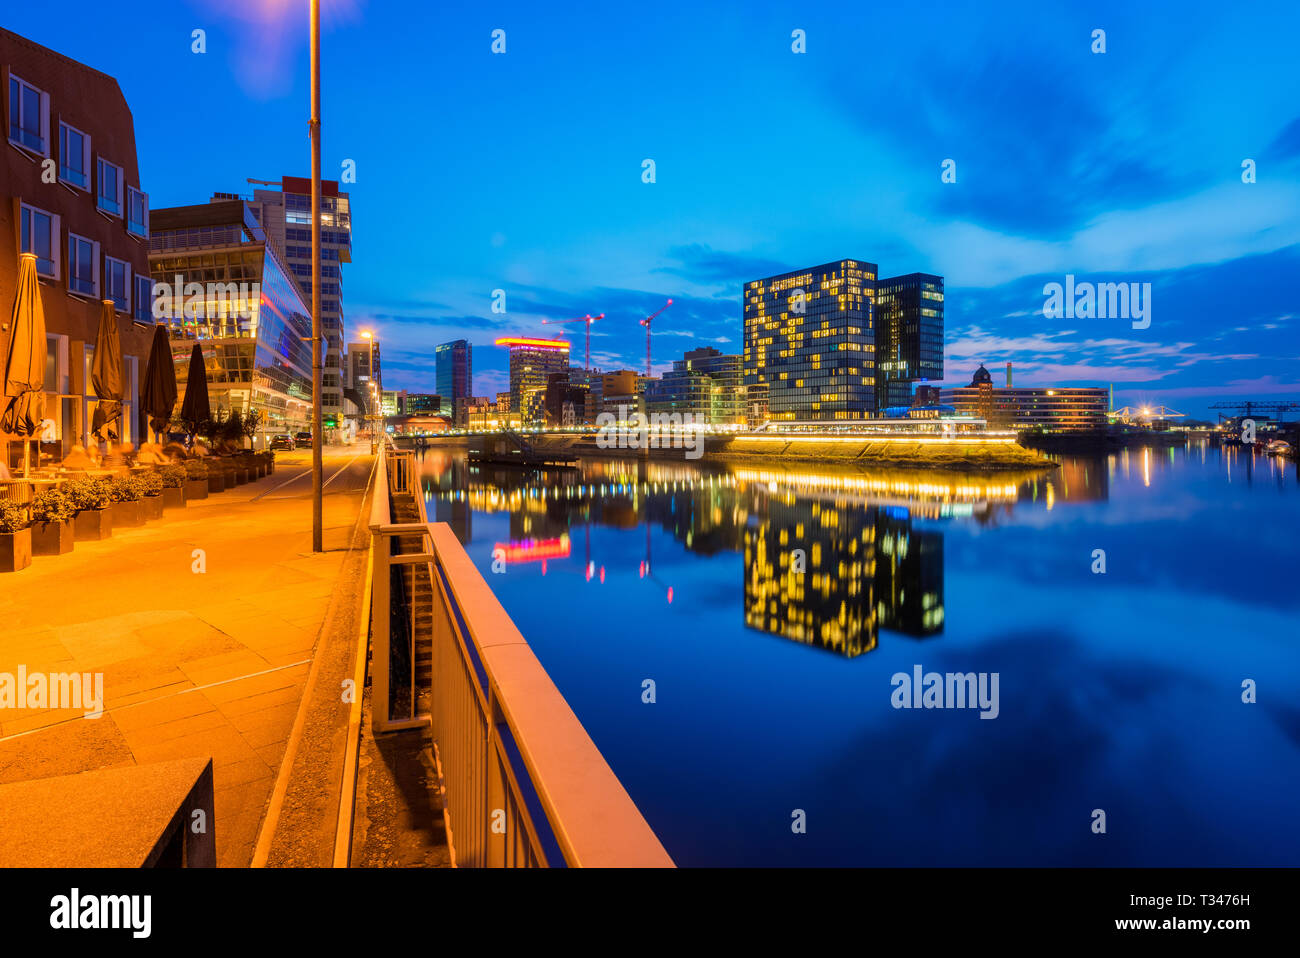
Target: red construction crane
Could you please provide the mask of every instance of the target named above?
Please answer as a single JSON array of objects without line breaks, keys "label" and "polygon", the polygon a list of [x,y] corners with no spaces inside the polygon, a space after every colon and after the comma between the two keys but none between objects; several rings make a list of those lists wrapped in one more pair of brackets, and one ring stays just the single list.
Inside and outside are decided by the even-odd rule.
[{"label": "red construction crane", "polygon": [[673,302],[670,297],[662,308],[639,322],[641,325],[645,326],[647,331],[646,348],[646,378],[651,376],[651,322],[668,308]]},{"label": "red construction crane", "polygon": [[585,316],[578,316],[569,320],[542,320],[542,325],[561,326],[568,322],[586,322],[586,363],[583,368],[590,372],[591,368],[591,324],[604,319],[604,313],[598,316],[593,316],[589,313]]}]

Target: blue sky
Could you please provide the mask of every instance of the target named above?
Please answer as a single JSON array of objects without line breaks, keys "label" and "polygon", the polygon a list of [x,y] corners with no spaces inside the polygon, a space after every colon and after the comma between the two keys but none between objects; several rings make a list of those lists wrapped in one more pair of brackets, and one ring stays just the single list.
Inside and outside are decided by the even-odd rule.
[{"label": "blue sky", "polygon": [[[656,369],[698,345],[741,351],[741,283],[773,272],[850,257],[879,263],[882,275],[925,270],[947,277],[946,383],[963,385],[981,360],[997,373],[1011,359],[1018,384],[1114,384],[1119,404],[1154,400],[1199,417],[1219,398],[1300,398],[1300,67],[1294,52],[1300,9],[1295,3],[1225,4],[900,4],[879,10],[858,3],[444,4],[390,0],[325,0],[324,167],[328,178],[354,159],[354,263],[345,271],[344,302],[350,328],[374,328],[383,343],[386,386],[432,391],[432,346],[463,335],[475,344],[475,393],[505,388],[505,355],[490,344],[498,335],[572,330],[579,360],[582,328],[542,326],[539,320],[606,312],[591,334],[594,364],[636,368],[644,363],[644,333],[636,320],[673,297],[653,336]],[[143,183],[156,207],[205,201],[213,190],[248,191],[245,179],[308,173],[306,0],[140,0],[130,20],[112,5],[66,0],[55,19],[46,7],[9,5],[0,24],[117,77],[134,112]],[[1136,331],[1125,319],[1053,320],[1042,316],[1043,286],[1073,272],[1080,280],[1152,283],[1151,327]],[[191,53],[191,30],[207,30],[207,54]],[[492,290],[506,290],[506,315],[491,313]],[[495,28],[506,30],[506,54],[490,53]],[[956,160],[957,183],[941,183],[943,160]],[[1242,183],[1241,162],[1256,160],[1257,183]],[[1106,30],[1106,53],[1091,53],[1093,29]],[[807,53],[792,53],[792,30],[805,30]],[[656,183],[642,183],[642,160],[656,161]]]}]

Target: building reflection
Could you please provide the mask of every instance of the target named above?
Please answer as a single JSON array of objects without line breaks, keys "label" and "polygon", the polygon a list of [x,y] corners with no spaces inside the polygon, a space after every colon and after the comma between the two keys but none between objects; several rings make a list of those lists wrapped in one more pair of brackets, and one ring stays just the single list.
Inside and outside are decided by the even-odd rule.
[{"label": "building reflection", "polygon": [[[639,460],[585,460],[579,469],[528,471],[466,465],[461,453],[429,451],[423,466],[431,517],[450,522],[461,540],[468,543],[472,513],[507,515],[509,539],[493,546],[511,562],[557,562],[603,584],[607,567],[623,567],[659,584],[671,603],[674,583],[655,575],[651,530],[664,530],[689,553],[704,557],[739,553],[743,558],[743,611],[746,627],[853,658],[875,649],[881,629],[918,639],[944,634],[944,523],[958,517],[993,523],[1019,505],[1050,509],[1061,503],[1105,500],[1109,490],[1108,459],[1072,457],[1053,473],[976,473],[824,466],[750,468]],[[630,568],[626,545],[612,557],[607,537],[593,548],[592,527],[629,531],[645,526],[645,548]]]}]

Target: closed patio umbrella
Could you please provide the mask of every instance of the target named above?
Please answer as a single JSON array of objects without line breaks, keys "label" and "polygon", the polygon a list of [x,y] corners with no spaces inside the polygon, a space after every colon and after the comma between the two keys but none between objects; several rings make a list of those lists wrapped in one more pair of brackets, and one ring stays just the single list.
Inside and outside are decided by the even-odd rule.
[{"label": "closed patio umbrella", "polygon": [[24,441],[24,473],[28,471],[27,440],[36,433],[44,416],[45,407],[44,382],[47,349],[45,323],[36,270],[35,254],[25,253],[20,255],[19,272],[4,368],[4,396],[9,398],[0,421],[0,431],[22,437]]},{"label": "closed patio umbrella", "polygon": [[196,342],[192,351],[186,379],[186,390],[182,405],[181,418],[189,427],[192,435],[202,423],[211,418],[211,411],[208,390],[208,384],[205,365],[200,344]]},{"label": "closed patio umbrella", "polygon": [[142,395],[142,414],[157,435],[164,437],[174,409],[178,391],[175,374],[175,367],[167,327],[159,325],[155,329]]},{"label": "closed patio umbrella", "polygon": [[103,300],[101,314],[92,363],[92,383],[97,400],[92,423],[92,432],[109,440],[119,438],[108,427],[121,415],[123,394],[123,370],[121,346],[113,300]]}]

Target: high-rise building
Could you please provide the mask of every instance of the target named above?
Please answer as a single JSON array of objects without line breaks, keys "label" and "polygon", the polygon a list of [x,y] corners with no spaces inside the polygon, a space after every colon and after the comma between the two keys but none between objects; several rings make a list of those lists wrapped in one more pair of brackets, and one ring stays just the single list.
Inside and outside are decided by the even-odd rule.
[{"label": "high-rise building", "polygon": [[510,409],[517,414],[524,426],[545,422],[545,394],[549,379],[553,373],[568,372],[570,343],[563,340],[551,340],[523,337],[505,337],[496,340],[495,345],[509,347],[510,395]]},{"label": "high-rise building", "polygon": [[672,370],[646,385],[645,398],[646,412],[691,415],[693,422],[714,425],[729,425],[744,424],[746,416],[742,357],[738,355],[725,355],[713,348],[705,347],[686,352],[682,360],[675,361]]},{"label": "high-rise building", "polygon": [[876,402],[878,410],[911,404],[912,382],[943,379],[944,309],[944,277],[922,272],[876,280],[875,317]]},{"label": "high-rise building", "polygon": [[[0,28],[0,76],[4,89],[4,120],[8,144],[0,155],[0,360],[7,354],[21,253],[35,255],[46,327],[45,436],[29,460],[58,460],[90,435],[95,402],[89,369],[104,300],[113,300],[123,359],[124,412],[113,429],[121,439],[137,443],[147,438],[138,404],[153,334],[153,297],[148,251],[151,220],[148,199],[140,179],[132,115],[117,82],[111,77],[6,30]],[[22,462],[23,443],[0,443],[17,462]]]},{"label": "high-rise building", "polygon": [[844,420],[870,418],[876,411],[874,304],[877,265],[846,259],[746,283],[743,291],[744,347],[744,384],[766,384],[768,417],[773,421]]},{"label": "high-rise building", "polygon": [[[346,413],[344,391],[348,385],[344,373],[345,322],[343,305],[341,263],[351,263],[351,215],[349,194],[340,191],[338,182],[326,180],[321,183],[321,325],[324,351],[321,392],[322,417],[327,435],[341,424]],[[277,188],[255,188],[250,205],[263,227],[284,256],[293,277],[299,283],[308,306],[312,304],[312,240],[311,217],[312,183],[309,178],[283,176]],[[275,183],[252,181],[266,187],[276,187]]]},{"label": "high-rise building", "polygon": [[377,414],[377,404],[372,401],[372,392],[382,393],[382,369],[380,344],[376,337],[369,335],[361,341],[347,344],[347,365],[344,388],[359,415]]},{"label": "high-rise building", "polygon": [[154,304],[158,322],[168,324],[181,397],[195,341],[202,346],[212,409],[243,412],[253,409],[262,414],[261,436],[306,430],[311,421],[312,393],[310,309],[276,246],[266,234],[247,201],[235,200],[153,211],[149,259],[156,284],[171,293]]},{"label": "high-rise building", "polygon": [[462,339],[438,345],[435,350],[436,364],[436,386],[438,393],[452,407],[445,412],[454,412],[456,400],[472,397],[472,345],[467,341]]}]

